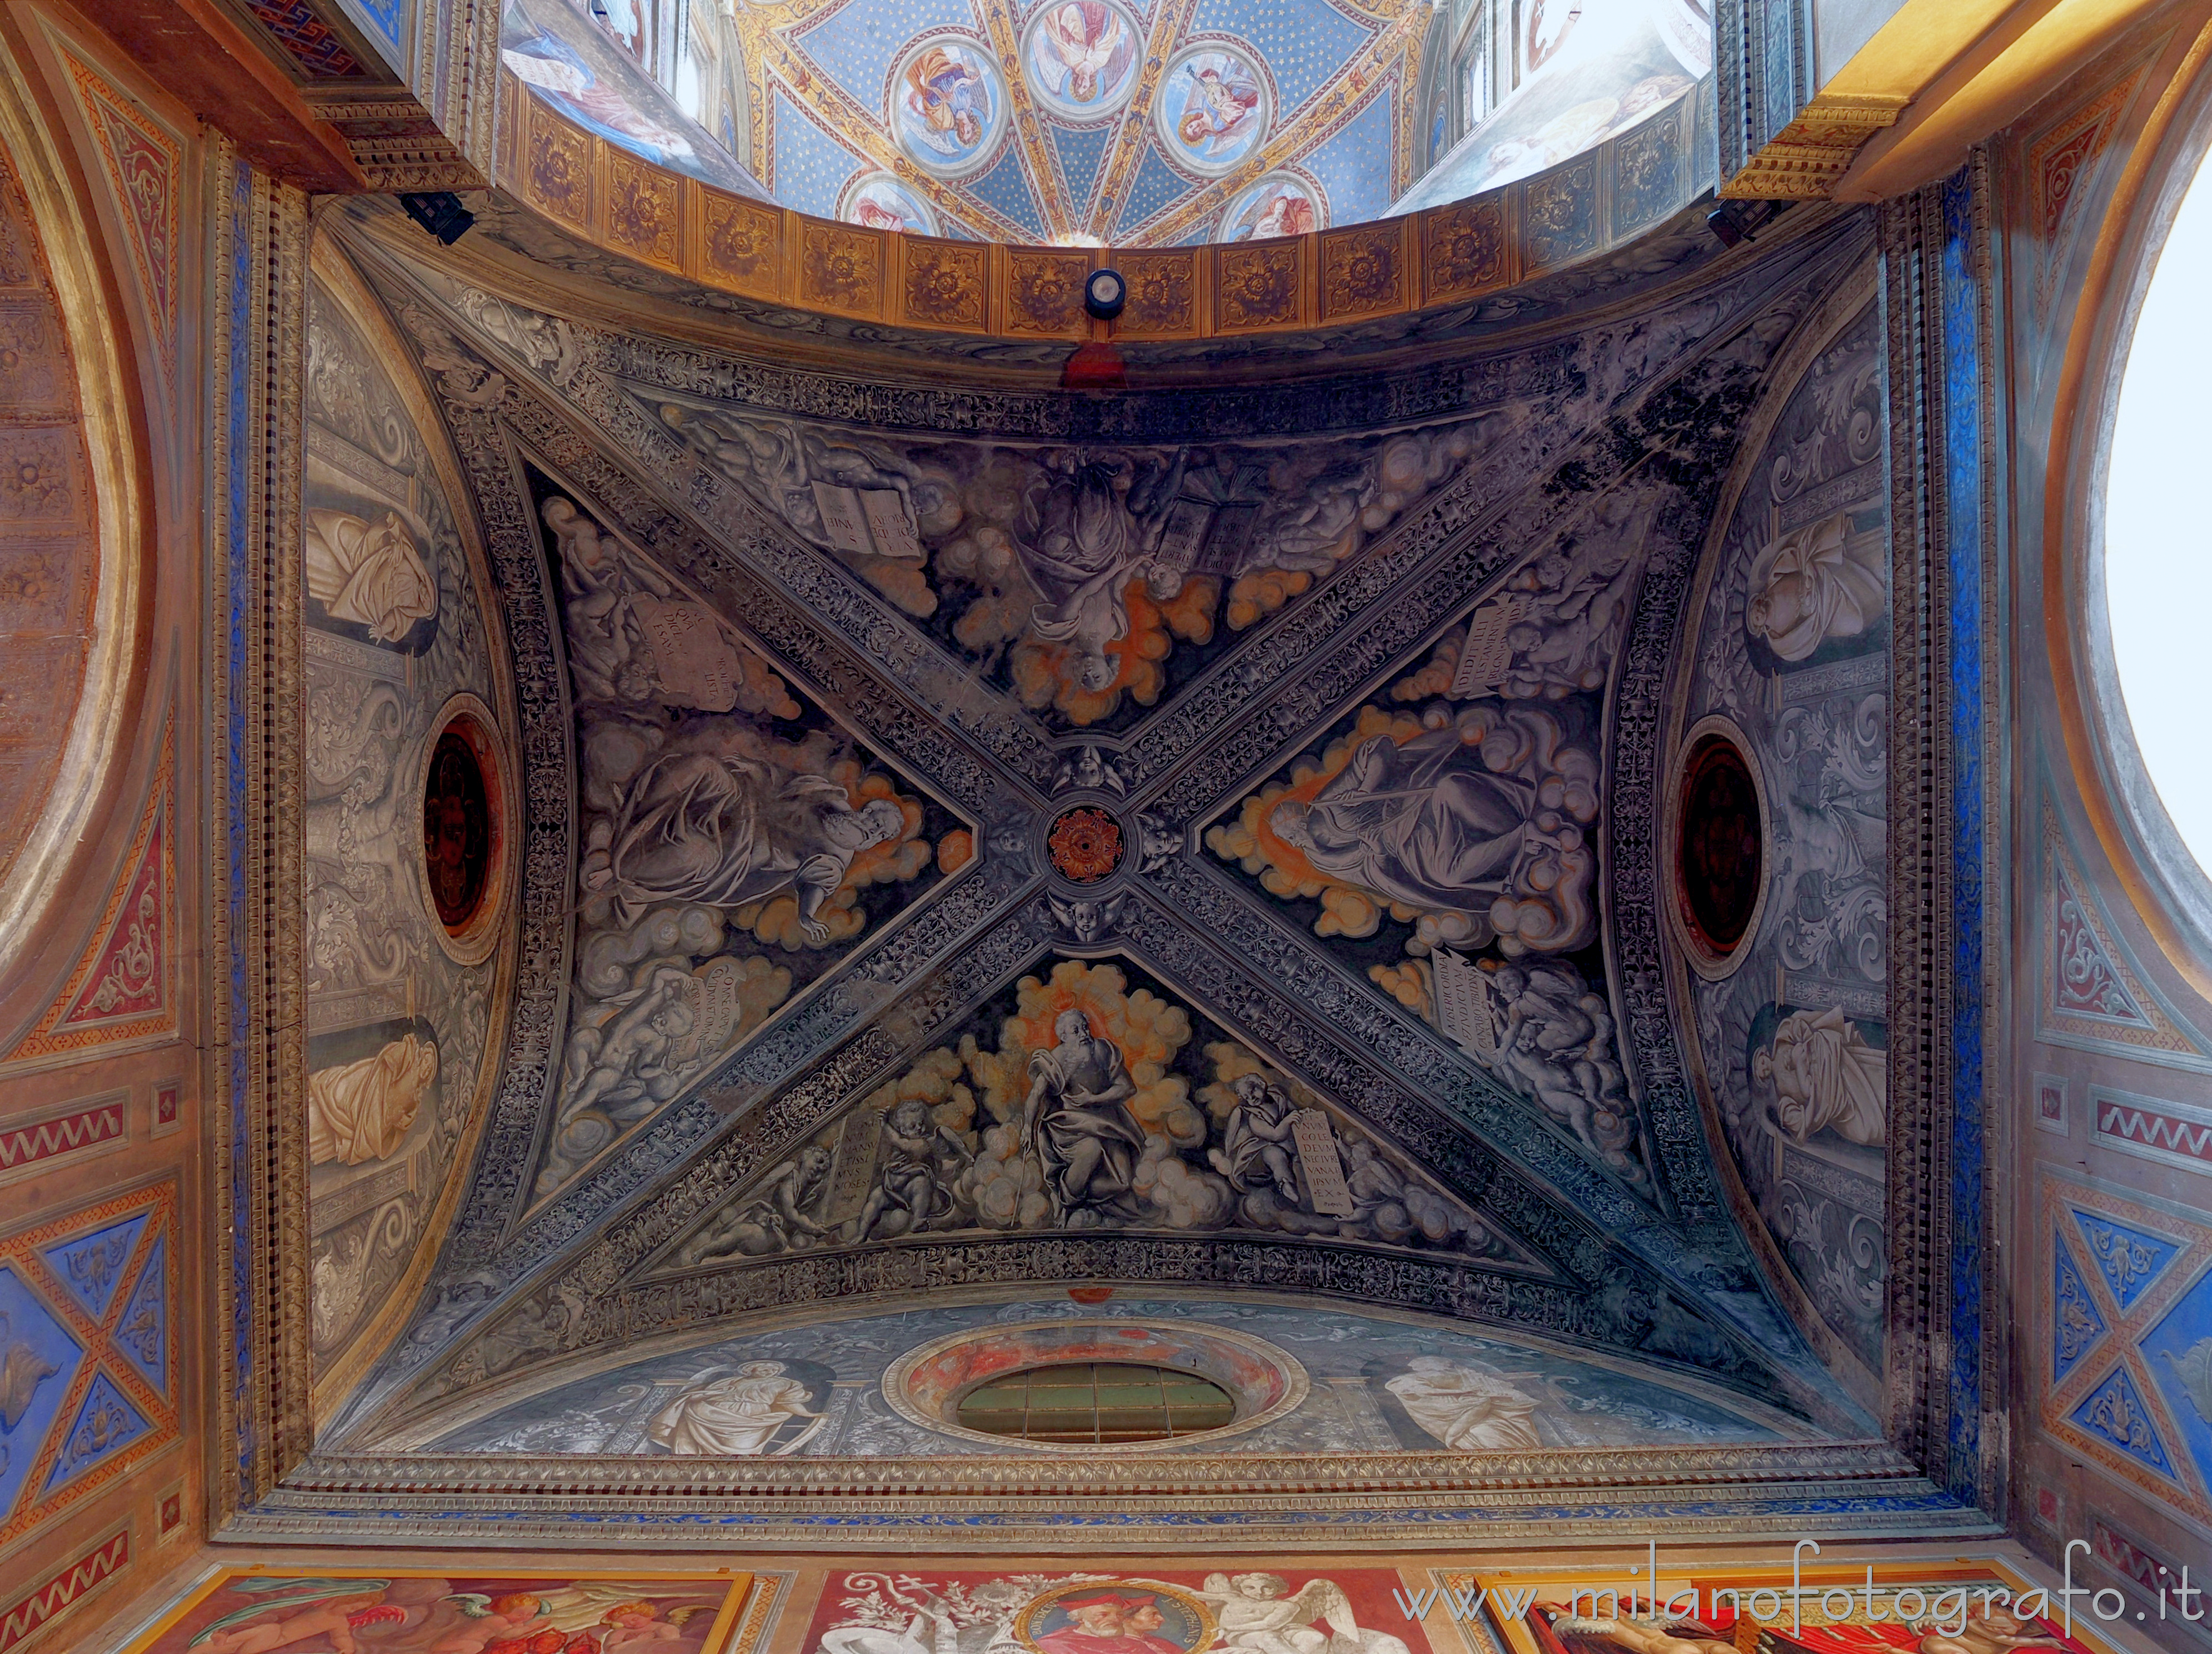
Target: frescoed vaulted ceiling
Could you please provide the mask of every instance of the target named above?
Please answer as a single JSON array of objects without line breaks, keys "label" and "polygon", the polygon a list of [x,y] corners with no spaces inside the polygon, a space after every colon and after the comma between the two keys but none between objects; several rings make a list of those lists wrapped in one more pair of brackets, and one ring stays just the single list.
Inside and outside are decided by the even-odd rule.
[{"label": "frescoed vaulted ceiling", "polygon": [[1414,117],[1408,102],[1431,9],[1412,0],[939,0],[890,5],[876,0],[781,0],[734,13],[749,78],[755,169],[783,203],[809,212],[929,233],[1022,243],[1163,245],[1213,239],[1266,180],[1291,184],[1303,207],[1338,223],[1379,217],[1410,179]]},{"label": "frescoed vaulted ceiling", "polygon": [[[1220,381],[1094,401],[1037,382],[978,380],[963,344],[890,335],[826,368],[760,355],[743,325],[711,344],[574,257],[557,303],[517,279],[516,246],[558,268],[549,232],[495,208],[463,248],[440,255],[374,213],[337,230],[425,370],[483,530],[516,684],[520,913],[512,1030],[473,1174],[410,1324],[337,1416],[338,1442],[417,1439],[644,1339],[720,1337],[789,1305],[1094,1280],[1184,1292],[1257,1285],[1488,1325],[1680,1375],[1829,1433],[1864,1434],[1868,1392],[1815,1348],[1841,1337],[1869,1365],[1880,1337],[1880,1207],[1808,1228],[1805,1179],[1878,1177],[1880,1102],[1832,1091],[1882,1038],[1861,942],[1798,964],[1813,904],[1753,927],[1776,956],[1696,1049],[1667,859],[1682,732],[1659,717],[1698,592],[1763,581],[1757,607],[1716,589],[1706,648],[1789,696],[1834,696],[1881,640],[1878,581],[1848,618],[1804,619],[1809,550],[1778,562],[1784,530],[1868,535],[1858,333],[1869,253],[1863,220],[1808,216],[1731,255],[1687,215],[1618,261],[1533,282],[1503,303],[1334,337],[1374,365],[1285,380],[1258,346],[1219,347]],[[1789,904],[1849,883],[1832,839],[1873,830],[1881,804],[1815,791],[1774,830],[1804,872]],[[1749,763],[1779,775],[1811,735],[1853,708],[1805,698],[1806,715],[1744,720]],[[1735,508],[1725,569],[1711,562],[1717,514],[1749,476],[1781,477]]]}]

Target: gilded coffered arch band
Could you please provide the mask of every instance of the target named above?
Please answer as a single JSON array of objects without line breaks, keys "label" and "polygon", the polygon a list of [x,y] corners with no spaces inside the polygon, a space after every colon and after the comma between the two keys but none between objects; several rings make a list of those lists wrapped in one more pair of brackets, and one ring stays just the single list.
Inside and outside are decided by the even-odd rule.
[{"label": "gilded coffered arch band", "polygon": [[103,842],[100,821],[122,787],[146,690],[142,681],[150,616],[147,465],[139,435],[138,378],[96,232],[55,132],[27,94],[29,81],[4,41],[0,44],[0,138],[29,208],[40,247],[30,253],[52,286],[73,374],[70,398],[87,470],[72,483],[92,496],[76,502],[76,522],[92,526],[93,590],[79,691],[68,712],[52,783],[38,816],[0,883],[0,983],[33,960],[46,959],[56,980],[36,983],[38,998],[57,988],[82,944],[57,933],[97,919],[56,905],[79,879],[100,883],[107,873],[87,864]]}]

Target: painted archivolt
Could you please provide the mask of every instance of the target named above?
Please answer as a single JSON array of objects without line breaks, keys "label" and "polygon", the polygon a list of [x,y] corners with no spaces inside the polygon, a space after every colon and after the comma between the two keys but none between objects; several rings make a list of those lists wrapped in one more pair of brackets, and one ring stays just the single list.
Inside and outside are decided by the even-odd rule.
[{"label": "painted archivolt", "polygon": [[518,1016],[483,1161],[441,1274],[352,1422],[664,1332],[809,1298],[1043,1276],[1199,1283],[1291,1268],[1310,1290],[1530,1327],[1723,1376],[1738,1389],[1813,1405],[1778,1373],[1801,1353],[1733,1235],[1680,1100],[1642,1082],[1666,1057],[1651,943],[1616,970],[1605,948],[1609,696],[1664,664],[1670,629],[1634,623],[1656,570],[1674,601],[1761,371],[1853,253],[1845,235],[1778,256],[1776,270],[1620,321],[1407,376],[1423,421],[1358,438],[1371,403],[1344,386],[1226,388],[1203,410],[1221,435],[1193,443],[1183,398],[1132,398],[1117,431],[1067,429],[1091,413],[1030,393],[862,386],[554,319],[434,267],[366,247],[379,288],[424,361],[477,497],[516,652],[526,810]]},{"label": "painted archivolt", "polygon": [[467,549],[428,435],[376,342],[370,301],[352,285],[317,279],[308,292],[306,383],[307,430],[301,538],[306,611],[306,963],[313,1347],[325,1373],[337,1364],[434,1236],[432,1218],[474,1128],[497,1053],[499,958],[457,956],[430,890],[423,805],[432,746],[456,696],[488,709],[496,699],[492,649]]},{"label": "painted archivolt", "polygon": [[167,1186],[112,1198],[0,1240],[0,1546],[8,1544],[176,1439],[179,1427],[174,1334],[171,1319],[177,1268],[174,1193]]},{"label": "painted archivolt", "polygon": [[1745,477],[1706,579],[1677,736],[1717,716],[1739,734],[1765,789],[1764,894],[1753,931],[1721,972],[1689,983],[1703,1079],[1757,1216],[1815,1312],[1870,1372],[1881,1371],[1886,1274],[1887,821],[1888,552],[1880,323],[1871,307],[1843,325],[1809,362]]}]

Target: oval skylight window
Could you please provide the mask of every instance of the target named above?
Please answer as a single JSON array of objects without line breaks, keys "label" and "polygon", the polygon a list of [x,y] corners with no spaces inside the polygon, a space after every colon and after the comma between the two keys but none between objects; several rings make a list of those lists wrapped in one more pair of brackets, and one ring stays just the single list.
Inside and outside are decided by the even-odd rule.
[{"label": "oval skylight window", "polygon": [[2212,266],[2212,190],[2201,170],[2184,198],[2146,294],[2124,373],[2111,448],[2106,502],[2106,588],[2113,654],[2128,720],[2145,769],[2177,831],[2200,868],[2212,867],[2212,769],[2205,731],[2203,619],[2212,603],[2212,529],[2195,487],[2203,460],[2203,386],[2212,374],[2212,313],[2203,302],[2204,272]]}]

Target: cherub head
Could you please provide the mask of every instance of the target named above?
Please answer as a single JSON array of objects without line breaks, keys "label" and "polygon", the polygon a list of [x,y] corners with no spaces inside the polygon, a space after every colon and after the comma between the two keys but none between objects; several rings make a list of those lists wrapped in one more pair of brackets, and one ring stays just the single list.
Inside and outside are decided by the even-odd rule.
[{"label": "cherub head", "polygon": [[1271,1601],[1284,1596],[1289,1589],[1287,1581],[1280,1576],[1262,1572],[1250,1572],[1232,1576],[1229,1583],[1239,1595],[1253,1600]]},{"label": "cherub head", "polygon": [[888,1123],[903,1135],[913,1136],[927,1129],[933,1122],[932,1113],[927,1104],[920,1098],[908,1098],[899,1103],[890,1112]]},{"label": "cherub head", "polygon": [[1146,594],[1157,602],[1164,603],[1172,600],[1182,593],[1185,578],[1182,571],[1167,563],[1156,562],[1148,565],[1145,576]]}]

